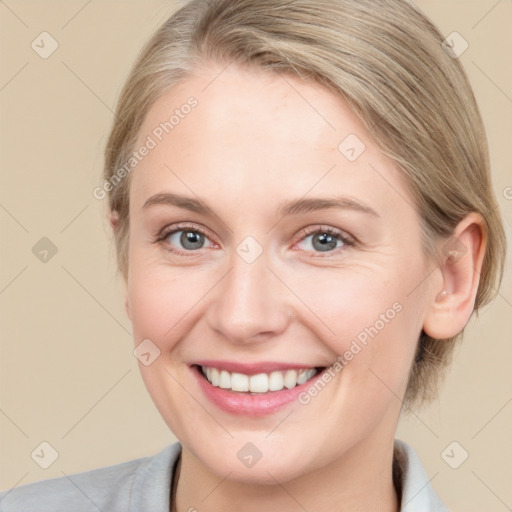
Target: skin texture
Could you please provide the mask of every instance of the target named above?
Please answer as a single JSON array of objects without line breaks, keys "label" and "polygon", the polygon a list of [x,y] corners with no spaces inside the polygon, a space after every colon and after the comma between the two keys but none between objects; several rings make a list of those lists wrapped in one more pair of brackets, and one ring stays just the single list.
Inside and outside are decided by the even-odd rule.
[{"label": "skin texture", "polygon": [[[395,431],[418,338],[422,328],[432,336],[449,337],[462,330],[472,312],[485,245],[482,218],[470,213],[454,232],[467,249],[463,257],[447,259],[437,266],[425,261],[420,242],[420,223],[411,195],[398,167],[375,146],[359,119],[342,100],[318,84],[263,71],[211,63],[160,97],[150,110],[141,129],[136,147],[140,147],[151,133],[192,95],[199,103],[147,154],[131,173],[129,267],[125,308],[133,325],[135,345],[148,338],[160,349],[160,356],[149,366],[139,364],[143,380],[161,415],[183,445],[176,509],[208,511],[306,510],[397,511],[400,505],[392,482],[392,450]],[[275,414],[254,418],[222,412],[203,395],[188,365],[200,359],[220,359],[247,362],[272,361],[327,367],[350,348],[352,341],[398,302],[402,308],[307,406],[294,402]],[[372,207],[380,217],[354,210],[334,208],[279,217],[278,209],[284,202],[305,197],[329,197],[343,195]],[[216,214],[208,216],[166,204],[141,208],[151,195],[166,191],[204,200]],[[185,222],[207,232],[200,249],[188,249],[180,243],[180,232],[156,242],[161,229]],[[323,226],[337,229],[356,240],[354,246],[338,241],[335,248],[323,252],[313,232]],[[355,161],[349,161],[337,147],[348,134],[355,134],[367,147]],[[253,237],[264,252],[249,264],[236,251],[247,236]],[[249,441],[263,454],[260,460],[248,469],[236,454]],[[299,232],[311,227],[309,235]]]}]

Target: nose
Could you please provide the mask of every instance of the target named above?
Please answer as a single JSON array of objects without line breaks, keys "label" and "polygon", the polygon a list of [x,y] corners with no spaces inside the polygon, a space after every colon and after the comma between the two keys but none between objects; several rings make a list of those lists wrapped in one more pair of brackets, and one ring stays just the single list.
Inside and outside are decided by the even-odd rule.
[{"label": "nose", "polygon": [[291,294],[282,282],[269,267],[269,262],[265,250],[255,261],[248,263],[238,253],[234,252],[230,262],[230,270],[214,289],[214,293],[208,310],[208,322],[210,327],[231,344],[247,344],[264,343],[283,333],[291,319],[291,306],[288,302]]}]

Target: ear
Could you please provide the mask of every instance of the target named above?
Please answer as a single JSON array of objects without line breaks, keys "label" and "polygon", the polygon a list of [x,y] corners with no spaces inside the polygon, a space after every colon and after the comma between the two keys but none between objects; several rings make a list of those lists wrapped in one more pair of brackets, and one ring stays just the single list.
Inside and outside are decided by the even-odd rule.
[{"label": "ear", "polygon": [[117,210],[112,210],[111,212],[110,210],[110,214],[109,218],[110,224],[113,230],[116,231],[117,228],[119,223],[119,215]]},{"label": "ear", "polygon": [[458,224],[450,238],[442,243],[439,269],[442,275],[442,287],[432,289],[427,312],[424,321],[423,329],[428,336],[437,339],[448,339],[462,331],[469,320],[473,311],[480,278],[480,274],[487,244],[487,233],[484,220],[481,215],[475,212],[471,212]]}]

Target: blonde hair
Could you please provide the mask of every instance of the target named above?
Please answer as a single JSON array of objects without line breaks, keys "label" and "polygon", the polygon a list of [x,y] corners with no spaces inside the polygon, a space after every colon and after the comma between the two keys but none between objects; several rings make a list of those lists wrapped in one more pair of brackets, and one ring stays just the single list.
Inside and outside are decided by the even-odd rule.
[{"label": "blonde hair", "polygon": [[[140,53],[120,95],[112,128],[105,151],[104,178],[108,183],[130,157],[142,123],[151,105],[167,90],[205,63],[211,62],[244,64],[315,80],[324,85],[348,103],[358,115],[383,152],[401,168],[414,198],[421,220],[423,247],[427,258],[437,258],[436,242],[449,237],[458,223],[470,212],[478,212],[484,218],[488,241],[474,307],[476,311],[492,299],[502,280],[506,246],[504,229],[490,179],[488,148],[484,127],[470,84],[460,62],[442,47],[443,35],[421,12],[405,0],[192,0],[176,12],[159,28]],[[406,394],[406,403],[427,400],[436,395],[438,379],[451,357],[455,343],[464,332],[448,340],[433,339],[422,331]],[[109,209],[119,217],[114,233],[119,272],[127,279],[128,263],[129,204],[130,175],[109,190]]]}]

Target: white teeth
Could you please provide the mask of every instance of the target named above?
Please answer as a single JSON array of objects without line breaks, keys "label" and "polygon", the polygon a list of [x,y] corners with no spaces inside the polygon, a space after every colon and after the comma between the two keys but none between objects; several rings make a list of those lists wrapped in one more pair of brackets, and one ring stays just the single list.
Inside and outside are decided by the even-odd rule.
[{"label": "white teeth", "polygon": [[246,392],[249,391],[249,376],[239,373],[231,373],[231,389],[234,391]]},{"label": "white teeth", "polygon": [[271,391],[277,391],[282,390],[284,385],[283,380],[283,376],[282,372],[278,371],[273,371],[275,372],[270,373],[268,381],[269,381],[268,385],[268,389]]},{"label": "white teeth", "polygon": [[263,373],[259,374],[250,376],[249,381],[249,391],[254,392],[264,393],[268,391],[269,385],[269,379],[267,374]]},{"label": "white teeth", "polygon": [[315,368],[296,370],[292,369],[284,371],[274,371],[269,374],[265,373],[256,374],[251,376],[240,373],[231,373],[227,371],[208,367],[202,367],[202,372],[213,386],[240,392],[263,393],[270,391],[279,391],[284,388],[291,389],[306,382],[318,373]]},{"label": "white teeth", "polygon": [[298,375],[297,380],[297,384],[299,385],[305,383],[308,379],[308,370],[301,370]]},{"label": "white teeth", "polygon": [[297,371],[295,370],[288,370],[285,375],[284,378],[284,386],[288,388],[289,389],[294,388],[297,383]]},{"label": "white teeth", "polygon": [[219,371],[215,368],[211,368],[210,377],[210,379],[209,379],[213,386],[218,386],[219,384]]},{"label": "white teeth", "polygon": [[219,386],[220,388],[229,389],[231,388],[231,377],[230,373],[224,370],[223,369],[220,373],[219,380]]},{"label": "white teeth", "polygon": [[317,370],[313,369],[311,369],[307,371],[307,380],[311,379],[317,372]]}]

